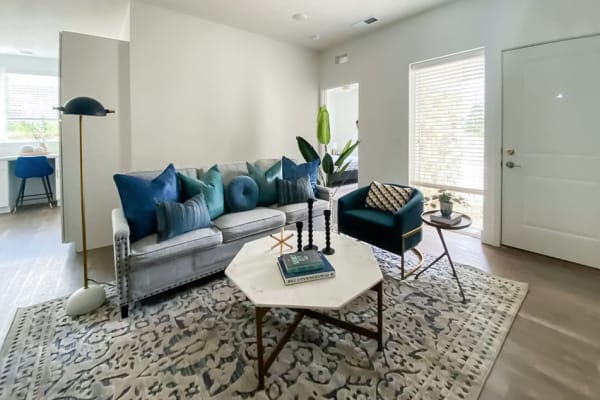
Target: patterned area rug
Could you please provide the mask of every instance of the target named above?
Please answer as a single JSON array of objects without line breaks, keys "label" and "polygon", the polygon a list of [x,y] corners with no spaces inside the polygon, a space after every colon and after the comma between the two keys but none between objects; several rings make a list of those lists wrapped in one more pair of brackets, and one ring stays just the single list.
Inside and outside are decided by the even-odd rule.
[{"label": "patterned area rug", "polygon": [[[400,282],[397,278],[399,257],[375,248],[384,275],[384,352],[376,352],[376,342],[308,318],[304,319],[269,371],[265,390],[257,392],[254,308],[241,292],[222,276],[166,296],[132,310],[128,319],[121,321],[118,307],[110,302],[91,315],[72,319],[64,315],[63,298],[19,310],[0,353],[0,399],[309,399],[313,398],[412,399],[477,399],[527,291],[527,285],[493,276],[467,266],[456,267],[469,301],[463,305],[447,264],[442,262],[415,280]],[[372,328],[376,325],[375,298],[373,293],[362,296],[335,316]],[[281,310],[269,315],[265,330],[265,343],[269,351],[294,316],[289,311]]]}]

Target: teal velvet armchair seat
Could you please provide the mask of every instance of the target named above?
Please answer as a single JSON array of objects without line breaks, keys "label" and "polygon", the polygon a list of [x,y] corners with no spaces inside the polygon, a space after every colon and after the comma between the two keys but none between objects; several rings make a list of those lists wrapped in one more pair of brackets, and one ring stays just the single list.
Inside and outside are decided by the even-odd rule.
[{"label": "teal velvet armchair seat", "polygon": [[[365,207],[365,203],[370,186],[364,186],[338,199],[337,221],[339,232],[373,245],[401,256],[401,278],[403,279],[411,274],[423,264],[423,256],[416,247],[422,239],[422,225],[421,216],[423,212],[423,194],[415,188],[408,202],[397,212],[393,213]],[[404,253],[409,250],[413,251],[419,258],[417,265],[409,271],[405,273]],[[394,186],[407,187],[402,185]]]}]

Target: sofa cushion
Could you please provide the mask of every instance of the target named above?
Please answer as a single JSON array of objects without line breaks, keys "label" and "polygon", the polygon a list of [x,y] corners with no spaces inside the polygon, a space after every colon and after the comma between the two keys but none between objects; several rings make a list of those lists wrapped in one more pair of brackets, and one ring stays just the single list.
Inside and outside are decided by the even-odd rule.
[{"label": "sofa cushion", "polygon": [[[308,208],[307,203],[296,203],[280,206],[274,205],[272,208],[280,211],[285,213],[286,219],[286,225],[294,223],[298,221],[306,221],[308,216]],[[323,214],[323,211],[329,208],[329,205],[328,201],[322,200],[317,199],[313,204],[313,216],[319,216]]]},{"label": "sofa cushion", "polygon": [[147,236],[142,239],[131,244],[131,251],[130,262],[132,266],[136,266],[159,262],[159,261],[215,247],[223,242],[221,233],[218,229],[212,228],[201,228],[203,229],[194,230],[164,241],[159,242],[156,234]]},{"label": "sofa cushion", "polygon": [[122,206],[130,228],[130,235],[131,241],[136,241],[146,236],[157,232],[156,205],[157,201],[179,201],[179,193],[176,174],[173,164],[171,164],[159,175],[152,179],[148,179],[133,175],[115,174],[113,178],[118,190]]},{"label": "sofa cushion", "polygon": [[157,202],[156,208],[157,224],[157,235],[159,241],[163,241],[193,230],[210,227],[212,224],[207,206],[205,202],[203,193],[198,193],[197,195],[188,200],[183,203],[175,202]]},{"label": "sofa cushion", "polygon": [[285,225],[285,214],[279,210],[268,208],[258,207],[252,210],[226,214],[214,220],[214,225],[222,232],[223,238],[223,242],[229,242],[252,235],[268,231],[281,227]]},{"label": "sofa cushion", "polygon": [[181,183],[183,199],[186,200],[201,192],[204,194],[205,201],[207,205],[211,219],[217,218],[225,212],[225,206],[223,180],[218,168],[215,164],[199,179],[192,178],[179,173],[177,175]]},{"label": "sofa cushion", "polygon": [[242,175],[234,178],[227,186],[225,190],[225,198],[227,206],[231,212],[237,212],[251,210],[256,208],[259,197],[259,188],[256,182],[251,177]]}]

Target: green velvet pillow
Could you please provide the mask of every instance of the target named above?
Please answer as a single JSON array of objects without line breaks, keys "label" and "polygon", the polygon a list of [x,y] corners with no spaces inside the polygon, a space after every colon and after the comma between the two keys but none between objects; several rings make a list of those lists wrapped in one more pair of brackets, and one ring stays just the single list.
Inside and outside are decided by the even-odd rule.
[{"label": "green velvet pillow", "polygon": [[304,202],[311,198],[314,199],[314,192],[308,176],[292,180],[286,180],[277,178],[278,201],[278,205],[281,206],[288,204],[299,203]]},{"label": "green velvet pillow", "polygon": [[258,167],[250,163],[246,163],[249,176],[257,183],[259,189],[258,206],[266,206],[271,205],[277,202],[278,198],[276,179],[282,177],[282,166],[281,159],[271,167],[265,171]]},{"label": "green velvet pillow", "polygon": [[214,165],[199,179],[188,177],[180,173],[177,174],[181,184],[182,196],[184,201],[200,193],[204,193],[204,198],[209,211],[210,218],[213,220],[221,215],[225,213],[225,206],[223,180],[217,165]]}]

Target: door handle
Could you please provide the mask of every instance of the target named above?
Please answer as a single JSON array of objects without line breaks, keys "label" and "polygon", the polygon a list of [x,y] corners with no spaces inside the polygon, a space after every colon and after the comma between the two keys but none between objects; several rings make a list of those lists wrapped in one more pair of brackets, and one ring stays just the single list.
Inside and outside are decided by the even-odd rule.
[{"label": "door handle", "polygon": [[505,162],[507,163],[505,164],[507,168],[519,168],[522,166],[516,164],[512,161],[507,161],[509,162]]}]

